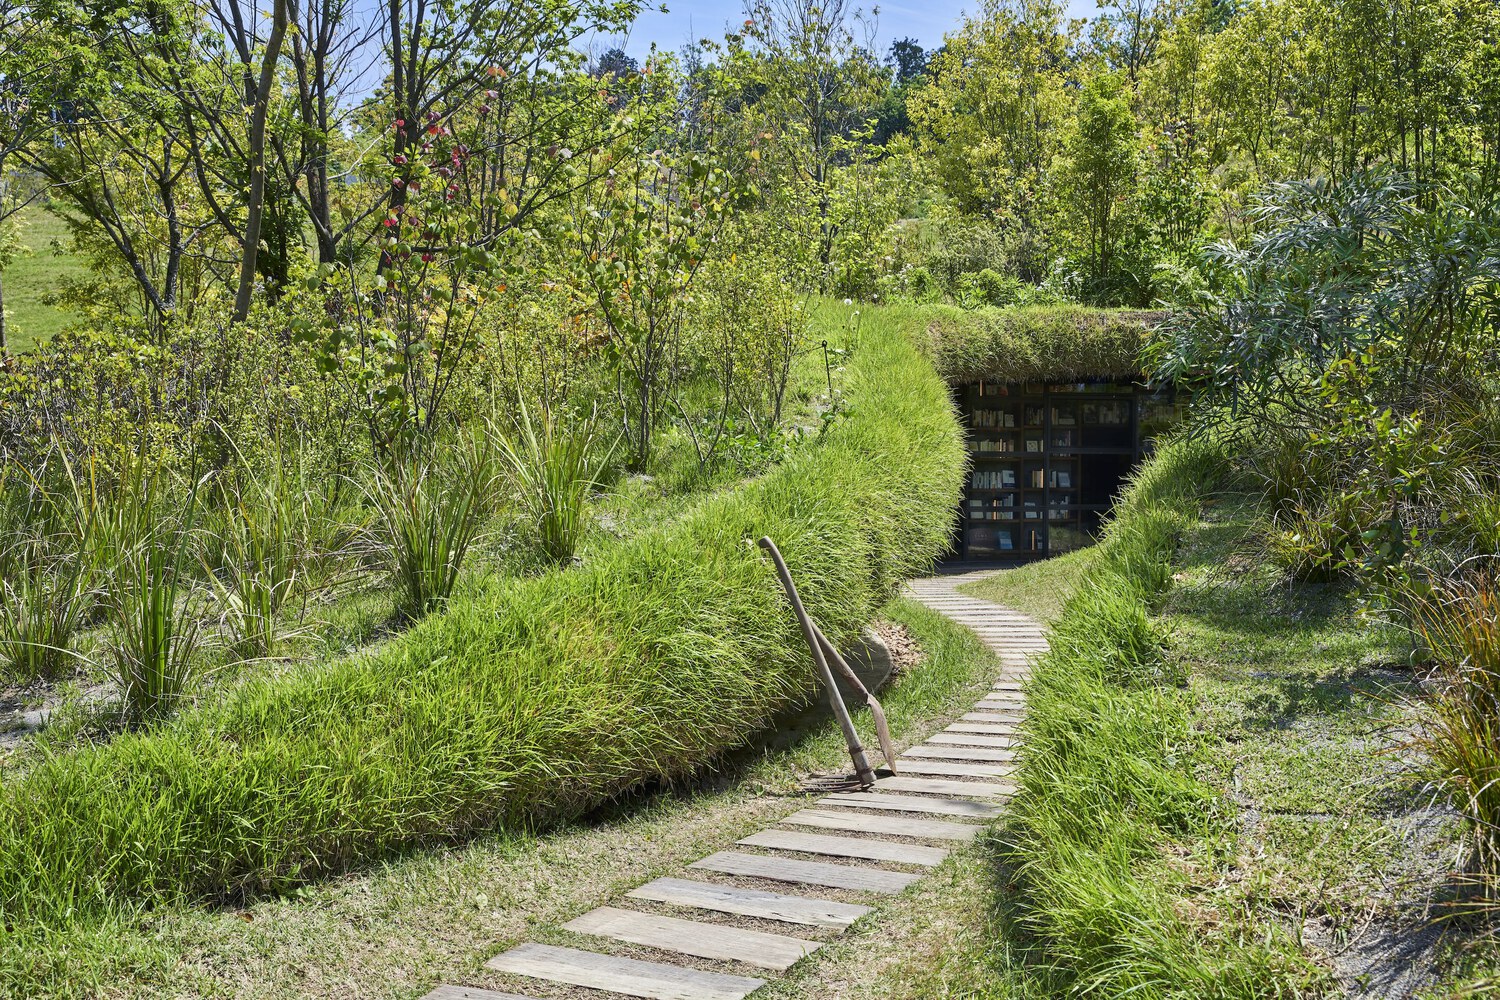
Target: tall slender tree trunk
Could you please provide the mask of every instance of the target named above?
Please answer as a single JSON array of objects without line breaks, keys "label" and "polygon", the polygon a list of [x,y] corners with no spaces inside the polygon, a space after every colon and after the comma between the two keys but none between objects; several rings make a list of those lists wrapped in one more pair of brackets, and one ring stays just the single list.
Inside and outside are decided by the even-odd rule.
[{"label": "tall slender tree trunk", "polygon": [[249,139],[250,167],[250,188],[247,200],[246,228],[239,282],[233,313],[234,323],[244,322],[248,315],[255,278],[266,191],[266,125],[277,63],[289,20],[288,6],[291,0],[274,0],[272,28],[263,57],[252,115]]},{"label": "tall slender tree trunk", "polygon": [[6,356],[8,352],[7,326],[5,317],[4,306],[3,281],[3,274],[0,274],[0,357]]}]

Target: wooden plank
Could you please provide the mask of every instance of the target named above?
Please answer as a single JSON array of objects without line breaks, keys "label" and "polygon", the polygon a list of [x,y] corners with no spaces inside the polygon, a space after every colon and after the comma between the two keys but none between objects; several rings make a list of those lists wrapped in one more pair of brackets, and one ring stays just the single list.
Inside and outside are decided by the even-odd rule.
[{"label": "wooden plank", "polygon": [[916,873],[894,872],[858,866],[840,865],[776,857],[770,857],[733,852],[718,852],[688,866],[693,868],[746,877],[764,878],[776,881],[884,893],[898,893],[921,877]]},{"label": "wooden plank", "polygon": [[935,744],[962,747],[1013,748],[1019,745],[1019,740],[1013,735],[984,735],[943,731],[935,734],[928,738],[928,746]]},{"label": "wooden plank", "polygon": [[977,825],[959,822],[896,817],[857,811],[849,812],[834,810],[806,809],[785,818],[782,822],[816,828],[953,841],[972,840],[981,828]]},{"label": "wooden plank", "polygon": [[943,759],[962,761],[1003,762],[1013,761],[1016,755],[1014,750],[960,745],[956,746],[935,743],[918,745],[907,750],[903,756],[922,758]]},{"label": "wooden plank", "polygon": [[425,995],[421,1000],[536,1000],[533,998],[511,993],[499,992],[471,987],[441,985]]},{"label": "wooden plank", "polygon": [[785,850],[847,858],[929,866],[936,866],[946,858],[948,851],[939,848],[854,837],[834,836],[776,829],[768,829],[737,841],[739,845],[778,850]]},{"label": "wooden plank", "polygon": [[782,972],[820,947],[818,943],[782,935],[611,907],[600,907],[562,926],[564,930],[610,938],[647,947],[710,959],[735,961]]},{"label": "wooden plank", "polygon": [[1007,777],[1016,769],[1011,765],[978,763],[964,763],[949,761],[926,760],[919,758],[901,757],[898,774],[986,778]]},{"label": "wooden plank", "polygon": [[875,788],[882,791],[911,792],[950,796],[965,796],[983,798],[994,798],[1012,795],[1016,791],[1014,784],[896,776],[876,779]]},{"label": "wooden plank", "polygon": [[793,895],[781,894],[683,879],[659,878],[628,893],[628,897],[795,924],[843,930],[870,911],[871,907]]},{"label": "wooden plank", "polygon": [[984,820],[996,818],[1003,812],[1001,806],[967,800],[869,792],[835,793],[818,800],[818,804],[865,809],[906,812],[930,815],[945,815]]},{"label": "wooden plank", "polygon": [[603,990],[650,1000],[739,1000],[766,983],[762,979],[705,972],[668,965],[528,942],[489,960],[486,965],[489,969],[560,983]]}]

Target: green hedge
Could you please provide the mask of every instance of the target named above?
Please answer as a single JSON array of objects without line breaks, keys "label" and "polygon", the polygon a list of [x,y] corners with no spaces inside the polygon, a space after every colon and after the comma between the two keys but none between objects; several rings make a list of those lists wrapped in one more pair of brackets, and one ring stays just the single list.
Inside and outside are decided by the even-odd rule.
[{"label": "green hedge", "polygon": [[767,533],[779,542],[813,613],[833,635],[851,636],[906,576],[923,568],[946,544],[963,474],[964,452],[944,384],[899,329],[872,313],[845,376],[850,413],[772,472],[735,492],[705,500],[681,519],[622,544],[583,567],[529,580],[491,580],[377,651],[291,676],[252,683],[215,708],[47,760],[0,793],[0,938],[147,903],[208,900],[276,890],[422,845],[451,842],[496,825],[518,828],[570,818],[647,779],[686,776],[752,735],[813,691],[807,655],[769,565],[748,541]]},{"label": "green hedge", "polygon": [[1139,380],[1143,372],[1142,349],[1151,330],[1164,319],[1165,313],[1066,306],[1046,307],[991,308],[968,311],[950,308],[938,309],[926,328],[926,350],[941,374],[950,382],[993,381],[1011,383],[1038,381],[1066,382],[1089,377],[1105,377],[1127,381]]}]

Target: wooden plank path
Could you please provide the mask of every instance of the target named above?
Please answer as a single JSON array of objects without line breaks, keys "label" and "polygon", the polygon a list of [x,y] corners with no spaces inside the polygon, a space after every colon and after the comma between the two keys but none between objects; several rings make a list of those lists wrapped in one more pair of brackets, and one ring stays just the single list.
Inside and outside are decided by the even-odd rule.
[{"label": "wooden plank path", "polygon": [[[1017,612],[957,593],[957,586],[984,573],[914,580],[906,589],[909,597],[973,630],[1000,658],[1001,674],[971,710],[925,742],[904,751],[894,773],[879,777],[871,791],[829,793],[775,824],[688,865],[687,878],[657,878],[559,928],[577,939],[576,948],[525,942],[489,959],[486,969],[505,974],[507,987],[522,982],[550,997],[586,989],[602,995],[664,1000],[740,1000],[766,984],[766,975],[783,972],[870,912],[880,898],[904,891],[999,816],[1010,794],[1031,657],[1046,649],[1045,633],[1035,622]],[[537,1000],[533,995],[443,984],[422,1000]],[[822,898],[832,888],[840,898]]]}]

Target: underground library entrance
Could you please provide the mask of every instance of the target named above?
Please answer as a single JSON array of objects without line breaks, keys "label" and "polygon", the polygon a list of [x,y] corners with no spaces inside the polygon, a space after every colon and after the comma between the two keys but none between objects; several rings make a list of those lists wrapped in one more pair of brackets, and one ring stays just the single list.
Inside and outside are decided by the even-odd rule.
[{"label": "underground library entrance", "polygon": [[1064,553],[1091,542],[1133,467],[1150,451],[1153,439],[1174,421],[1177,409],[1172,389],[1098,380],[1064,384],[972,382],[953,387],[967,434],[970,462],[955,545],[957,558],[978,561],[1020,561]]}]

